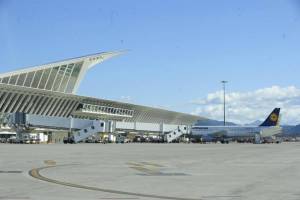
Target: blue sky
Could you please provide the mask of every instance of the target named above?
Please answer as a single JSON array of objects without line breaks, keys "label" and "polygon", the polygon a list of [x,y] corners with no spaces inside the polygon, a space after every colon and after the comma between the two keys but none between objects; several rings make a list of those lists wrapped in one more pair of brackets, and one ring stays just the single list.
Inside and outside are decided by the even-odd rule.
[{"label": "blue sky", "polygon": [[128,53],[101,64],[91,70],[80,87],[79,94],[117,100],[124,100],[139,104],[164,107],[173,110],[204,115],[208,115],[202,109],[198,112],[199,106],[204,107],[210,105],[197,104],[196,101],[208,98],[209,94],[214,94],[221,89],[220,81],[224,79],[229,81],[228,92],[242,94],[276,86],[281,90],[291,87],[300,88],[300,2],[296,0],[253,0],[249,1],[219,0],[148,0],[111,0],[103,1],[99,0],[65,1],[60,0],[42,1],[0,0],[0,73],[20,68],[103,51],[129,49]]}]

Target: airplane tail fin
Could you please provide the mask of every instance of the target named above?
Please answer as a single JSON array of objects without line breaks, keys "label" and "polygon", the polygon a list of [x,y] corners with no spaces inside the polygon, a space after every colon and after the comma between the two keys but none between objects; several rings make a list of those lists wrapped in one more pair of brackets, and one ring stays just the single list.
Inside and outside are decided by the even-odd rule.
[{"label": "airplane tail fin", "polygon": [[279,121],[280,108],[275,108],[268,117],[260,126],[274,126],[278,125]]}]

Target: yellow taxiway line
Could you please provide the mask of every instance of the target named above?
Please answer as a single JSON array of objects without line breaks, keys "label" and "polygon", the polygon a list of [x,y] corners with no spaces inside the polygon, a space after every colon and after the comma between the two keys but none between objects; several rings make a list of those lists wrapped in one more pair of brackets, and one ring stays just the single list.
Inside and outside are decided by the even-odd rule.
[{"label": "yellow taxiway line", "polygon": [[[187,198],[173,197],[167,196],[155,195],[139,193],[121,191],[117,190],[107,189],[95,187],[88,186],[71,183],[57,180],[48,178],[40,174],[40,171],[51,168],[67,166],[71,166],[70,165],[52,165],[55,163],[51,161],[51,165],[46,166],[38,168],[35,168],[29,171],[29,175],[34,178],[47,182],[65,186],[76,188],[84,189],[92,191],[96,191],[114,194],[122,195],[126,195],[139,197],[152,198],[162,199],[179,200],[201,200],[200,198],[194,199]],[[50,164],[50,161],[46,163]]]}]

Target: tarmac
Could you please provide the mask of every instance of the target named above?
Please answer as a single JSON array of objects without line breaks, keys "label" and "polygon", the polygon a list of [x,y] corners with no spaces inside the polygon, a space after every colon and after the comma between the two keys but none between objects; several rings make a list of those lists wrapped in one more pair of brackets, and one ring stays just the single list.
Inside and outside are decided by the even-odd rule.
[{"label": "tarmac", "polygon": [[5,199],[53,200],[62,199],[108,199],[112,200],[127,199],[145,199],[206,200],[253,199],[258,200],[273,199],[300,199],[300,143],[284,143],[280,144],[150,144],[48,144],[33,145],[7,144],[0,144],[0,200]]}]

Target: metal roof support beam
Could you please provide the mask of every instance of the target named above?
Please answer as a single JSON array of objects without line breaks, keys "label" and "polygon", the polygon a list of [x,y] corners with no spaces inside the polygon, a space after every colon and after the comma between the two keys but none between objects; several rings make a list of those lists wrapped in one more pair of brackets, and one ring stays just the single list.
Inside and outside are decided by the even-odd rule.
[{"label": "metal roof support beam", "polygon": [[20,109],[20,112],[25,112],[25,109],[27,109],[27,107],[30,102],[30,101],[33,97],[33,95],[28,95],[26,98],[24,103]]},{"label": "metal roof support beam", "polygon": [[50,115],[51,116],[56,116],[56,113],[61,109],[63,109],[61,107],[63,103],[65,100],[66,99],[59,99],[58,103],[55,109],[54,110]]},{"label": "metal roof support beam", "polygon": [[59,98],[55,98],[52,104],[51,103],[51,107],[49,104],[49,109],[47,111],[45,115],[47,115],[51,116],[51,112],[52,113],[54,109],[57,105],[58,104],[60,99]]},{"label": "metal roof support beam", "polygon": [[21,94],[16,93],[16,95],[13,100],[13,101],[9,103],[10,105],[7,110],[6,112],[8,113],[12,113],[12,111],[16,106],[15,105],[19,99],[21,99],[23,95]]},{"label": "metal roof support beam", "polygon": [[10,103],[15,96],[17,96],[17,94],[15,94],[11,93],[10,97],[5,101],[9,103],[5,103],[3,108],[1,109],[3,113],[4,112],[5,112],[7,108],[10,104]]},{"label": "metal roof support beam", "polygon": [[50,97],[46,97],[45,103],[44,101],[43,104],[39,110],[38,109],[38,113],[40,113],[40,115],[44,115],[43,114],[45,111],[47,107],[51,101],[51,99],[54,99]]},{"label": "metal roof support beam", "polygon": [[35,99],[34,100],[30,107],[30,109],[25,113],[28,113],[33,114],[38,104],[38,103],[42,97],[43,96],[37,95],[37,98]]},{"label": "metal roof support beam", "polygon": [[29,95],[22,94],[22,97],[18,103],[15,107],[15,109],[13,109],[12,113],[20,111],[19,110],[19,109],[24,102],[25,98]]},{"label": "metal roof support beam", "polygon": [[41,107],[44,106],[46,101],[47,101],[48,97],[44,96],[43,97],[40,101],[35,110],[34,114],[38,114],[36,115],[41,114],[39,112]]}]

